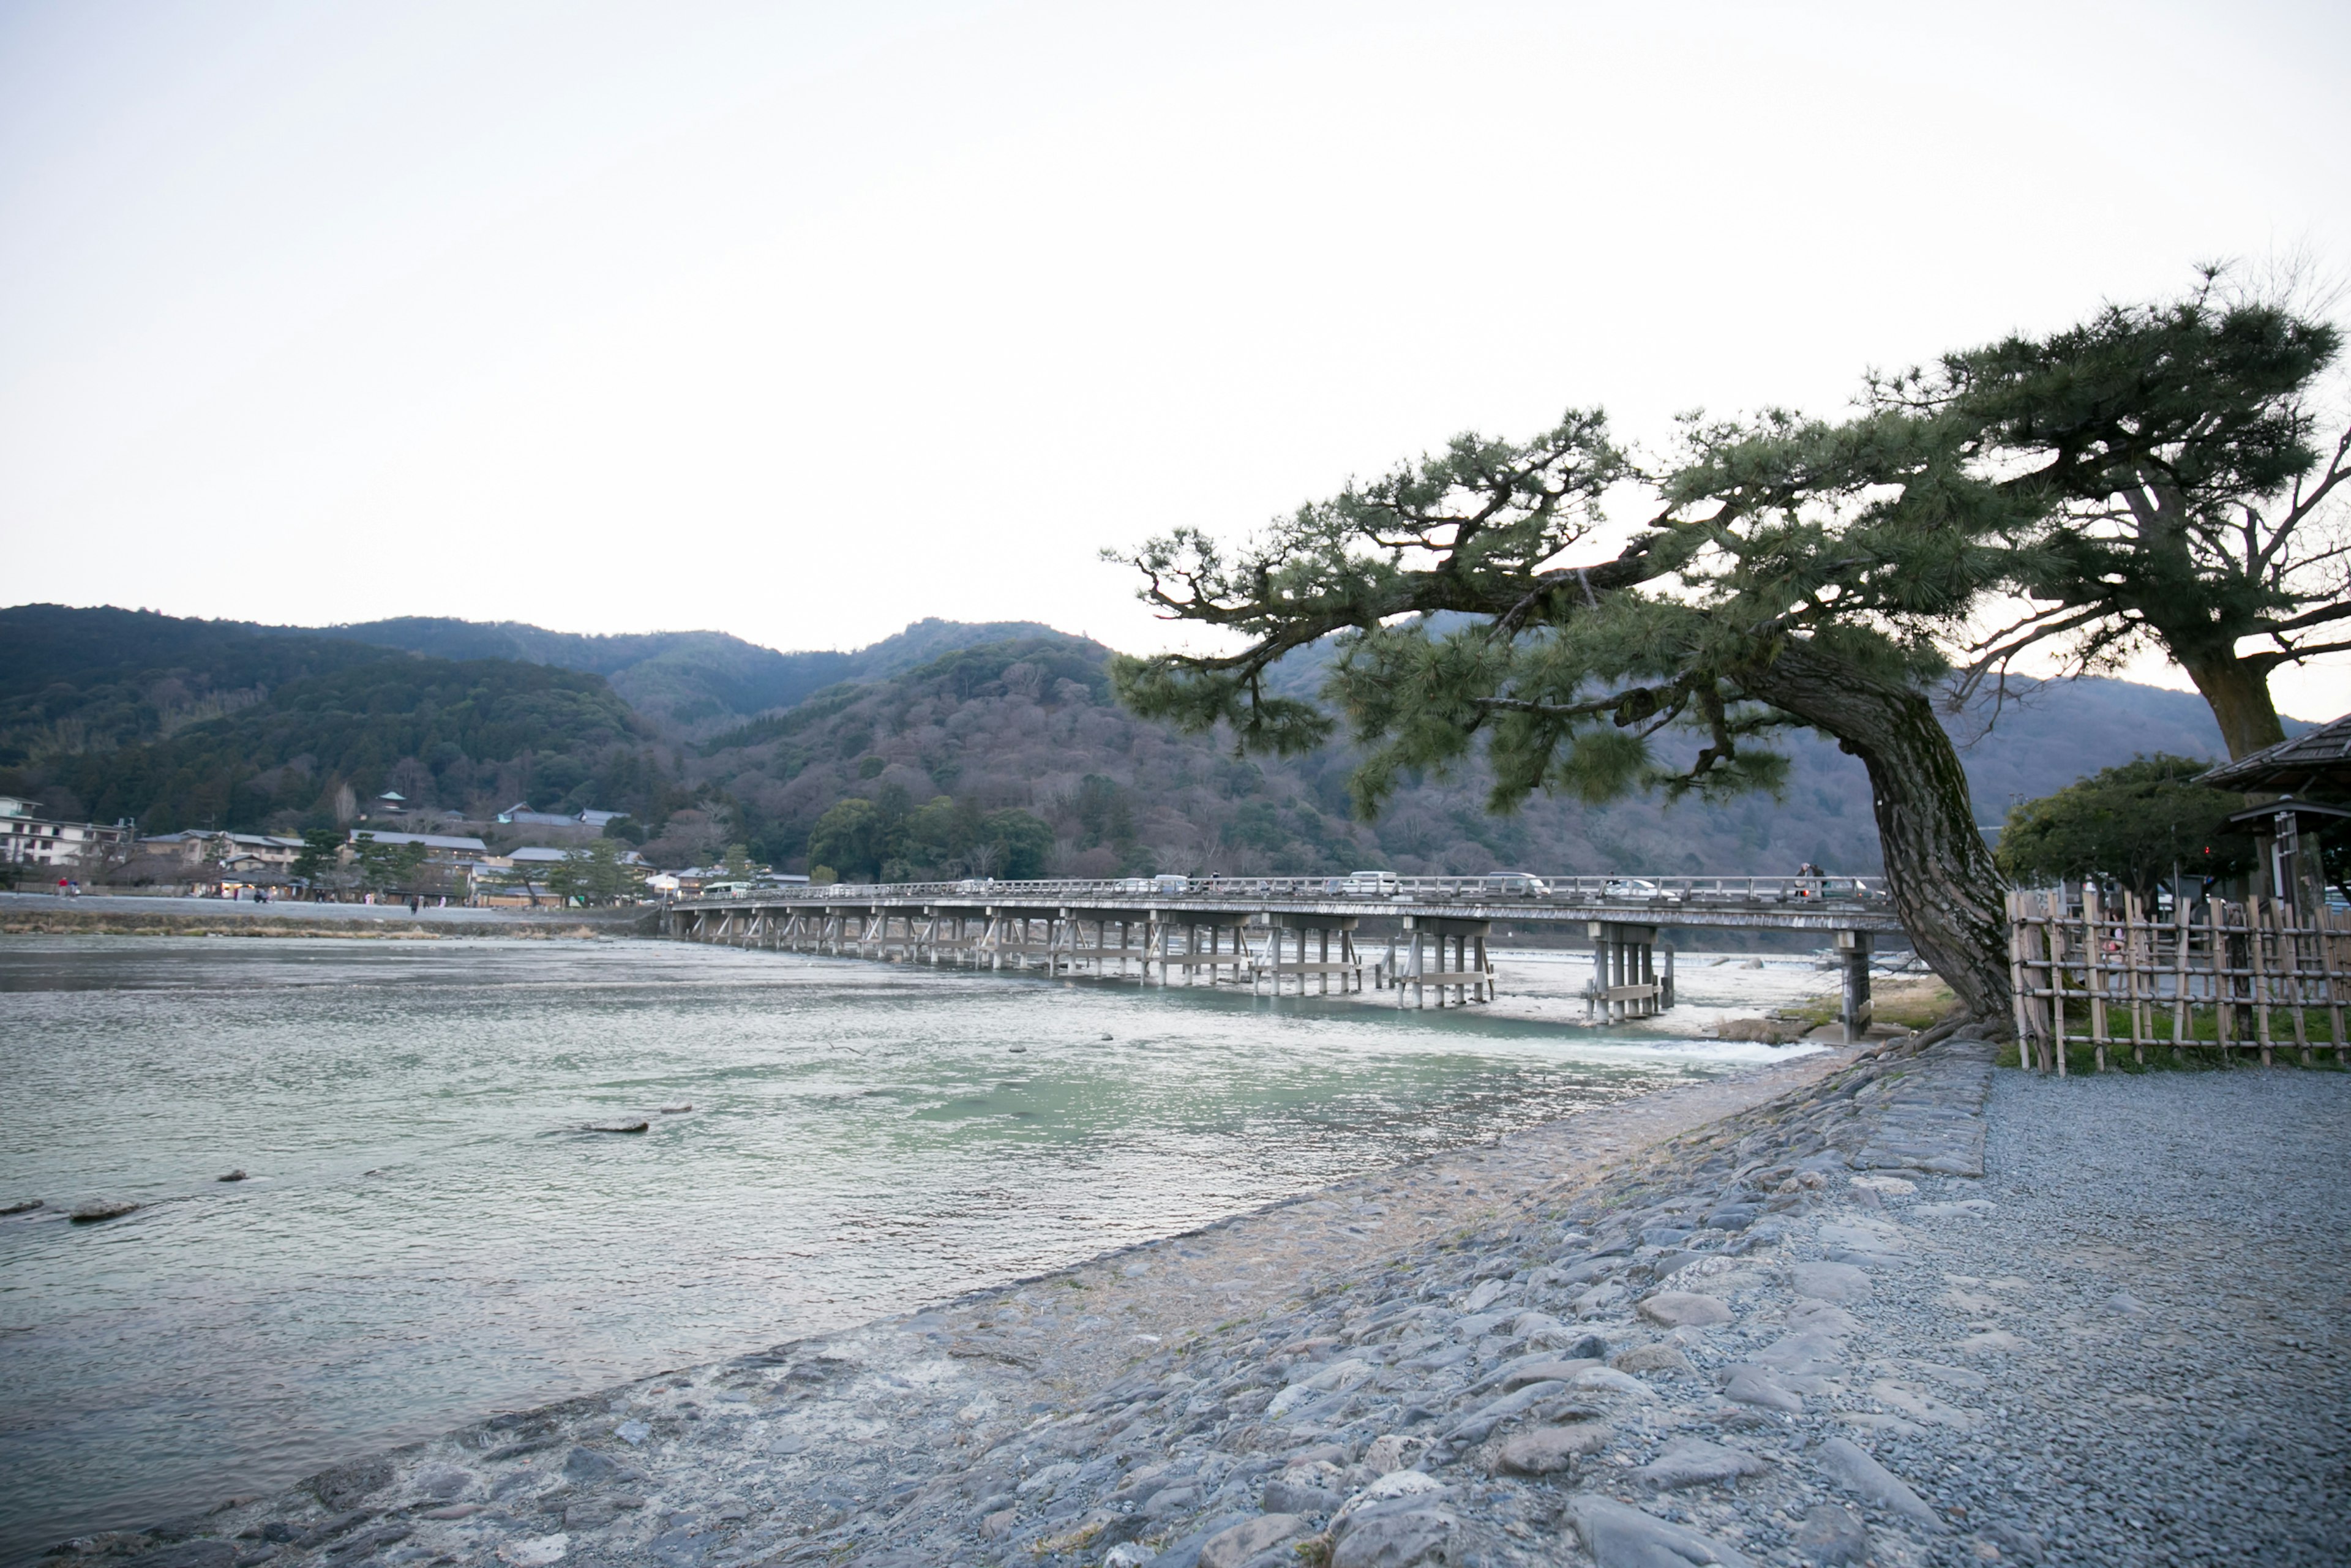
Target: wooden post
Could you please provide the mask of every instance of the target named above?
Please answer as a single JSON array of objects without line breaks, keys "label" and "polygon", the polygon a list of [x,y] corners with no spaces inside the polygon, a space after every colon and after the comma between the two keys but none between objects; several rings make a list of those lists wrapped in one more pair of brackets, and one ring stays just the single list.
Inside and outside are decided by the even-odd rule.
[{"label": "wooden post", "polygon": [[2094,1051],[2095,1071],[2104,1072],[2105,1065],[2105,1048],[2108,1033],[2106,1013],[2107,976],[2100,904],[2095,886],[2085,878],[2083,887],[2084,968],[2085,987],[2089,993],[2090,1027]]},{"label": "wooden post", "polygon": [[1608,1018],[1606,994],[1610,985],[1607,933],[1610,927],[1601,923],[1592,923],[1588,928],[1593,946],[1593,971],[1590,998],[1587,1003],[1587,1017],[1605,1022]]},{"label": "wooden post", "polygon": [[2351,942],[2343,934],[2351,927],[2351,915],[2340,915],[2323,904],[2317,909],[2325,986],[2330,1018],[2330,1033],[2336,1052],[2338,1067],[2351,1066],[2351,1040],[2346,1042],[2343,995],[2346,967],[2351,968]]},{"label": "wooden post", "polygon": [[2265,1068],[2273,1065],[2271,1019],[2272,985],[2271,978],[2272,968],[2264,954],[2267,920],[2264,912],[2265,900],[2256,894],[2247,900],[2248,959],[2252,977],[2251,984],[2261,1062]]},{"label": "wooden post", "polygon": [[2064,1012],[2064,967],[2067,935],[2064,908],[2064,894],[2062,884],[2049,895],[2049,917],[2047,931],[2050,952],[2049,965],[2052,996],[2052,1055],[2054,1072],[2062,1079],[2067,1075],[2067,1029]]},{"label": "wooden post", "polygon": [[2216,897],[2208,901],[2217,1043],[2220,1047],[2221,1062],[2228,1063],[2236,1046],[2235,967],[2230,962],[2232,936],[2223,903]]},{"label": "wooden post", "polygon": [[2147,1035],[2147,989],[2142,970],[2143,934],[2146,928],[2141,902],[2136,893],[2126,894],[2124,954],[2126,984],[2131,1016],[2131,1041],[2135,1062],[2143,1066],[2146,1060],[2145,1046]]},{"label": "wooden post", "polygon": [[2189,904],[2180,891],[2175,889],[2174,907],[2177,946],[2175,956],[2174,984],[2175,988],[2171,1044],[2175,1061],[2181,1060],[2179,1052],[2191,1038],[2192,1015],[2189,998],[2192,927]]},{"label": "wooden post", "polygon": [[2012,889],[2003,893],[2003,908],[2008,928],[2007,942],[2011,980],[2011,997],[2013,1021],[2020,1051],[2020,1067],[2024,1064],[2027,1052],[2034,1049],[2029,1014],[2023,956],[2024,943],[2023,894]]},{"label": "wooden post", "polygon": [[1845,1043],[1854,1043],[1864,1038],[1875,1016],[1871,996],[1869,966],[1872,945],[1871,934],[1865,931],[1847,930],[1835,933],[1835,945],[1842,957],[1842,980],[1841,1030]]},{"label": "wooden post", "polygon": [[2303,979],[2302,935],[2297,908],[2290,903],[2276,905],[2285,1001],[2291,1007],[2294,1038],[2301,1064],[2306,1067],[2314,1065],[2304,1017],[2304,988]]}]

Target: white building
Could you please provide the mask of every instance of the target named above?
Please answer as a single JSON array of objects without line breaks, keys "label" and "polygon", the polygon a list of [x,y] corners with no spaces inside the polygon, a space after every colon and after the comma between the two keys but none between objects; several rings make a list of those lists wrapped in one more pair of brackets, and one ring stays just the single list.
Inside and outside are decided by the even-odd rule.
[{"label": "white building", "polygon": [[38,817],[37,802],[0,795],[0,862],[20,865],[38,865],[64,870],[97,868],[121,852],[130,841],[134,829],[127,821],[110,827],[86,822],[72,822]]}]

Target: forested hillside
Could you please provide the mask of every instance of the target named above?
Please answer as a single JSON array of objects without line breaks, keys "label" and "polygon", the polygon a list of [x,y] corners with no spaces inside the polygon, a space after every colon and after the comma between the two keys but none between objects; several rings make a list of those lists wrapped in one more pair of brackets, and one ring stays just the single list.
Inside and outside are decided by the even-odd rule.
[{"label": "forested hillside", "polygon": [[601,674],[641,716],[669,732],[697,740],[752,715],[790,706],[815,692],[841,682],[882,677],[908,669],[956,648],[1015,637],[1050,634],[1051,629],[1028,622],[963,623],[927,619],[892,637],[855,652],[822,651],[782,653],[721,632],[695,631],[606,635],[558,632],[519,622],[478,623],[443,618],[412,617],[316,629],[265,628],[280,635],[344,639],[450,659],[507,659]]},{"label": "forested hillside", "polygon": [[[1404,871],[1774,872],[1807,860],[1841,871],[1874,871],[1878,860],[1865,779],[1857,762],[1808,734],[1784,738],[1792,764],[1785,794],[1715,807],[1639,800],[1603,808],[1544,799],[1507,818],[1488,815],[1481,777],[1420,779],[1374,824],[1351,819],[1343,746],[1291,759],[1235,758],[1224,738],[1186,737],[1134,718],[1111,702],[1103,646],[1034,625],[925,622],[856,653],[777,653],[716,632],[589,638],[519,626],[415,619],[313,632],[117,611],[27,606],[0,612],[0,791],[34,797],[61,816],[133,817],[149,831],[197,824],[285,830],[337,821],[339,799],[396,789],[425,813],[477,822],[517,800],[568,813],[590,805],[632,814],[620,830],[664,864],[703,863],[742,842],[760,860],[796,870],[826,863],[843,875],[957,873],[968,870],[1324,872],[1382,864]],[[2218,757],[2218,731],[2195,696],[2096,679],[2031,688],[1985,735],[1983,713],[1950,720],[1974,784],[1980,821],[2141,751]],[[1322,661],[1314,649],[1279,673],[1292,689],[1311,691]]]},{"label": "forested hillside", "polygon": [[31,605],[0,611],[0,768],[19,768],[44,758],[99,753],[169,736],[179,729],[252,706],[288,682],[325,675],[384,658],[383,651],[319,637],[264,638],[235,623],[181,620],[147,612]]},{"label": "forested hillside", "polygon": [[0,791],[34,798],[57,816],[135,820],[149,832],[200,825],[251,830],[334,824],[387,789],[422,806],[484,815],[518,800],[571,810],[592,802],[652,817],[683,800],[672,767],[652,748],[653,734],[599,675],[509,660],[449,661],[325,637],[304,637],[143,612],[33,606],[0,611]]},{"label": "forested hillside", "polygon": [[[1025,808],[1053,827],[1052,866],[1073,874],[1173,871],[1314,873],[1384,864],[1401,871],[1468,873],[1496,869],[1734,873],[1786,870],[1802,860],[1853,873],[1878,869],[1866,776],[1857,762],[1810,733],[1784,737],[1793,766],[1782,798],[1753,797],[1724,807],[1640,800],[1600,808],[1546,799],[1508,817],[1489,815],[1482,776],[1418,781],[1374,824],[1351,820],[1343,746],[1291,759],[1233,758],[1228,744],[1139,721],[1110,703],[1102,646],[1060,634],[972,648],[888,680],[825,692],[793,709],[714,737],[686,767],[707,798],[733,807],[734,826],[723,830],[703,811],[683,818],[684,835],[656,848],[681,856],[728,831],[741,833],[766,860],[804,866],[823,813],[842,799],[867,799],[896,831],[861,833],[862,856],[839,873],[945,873],[955,870],[912,813],[941,797],[967,814]],[[1980,716],[1952,720],[1977,789],[1980,821],[1996,824],[2013,800],[2047,793],[2109,760],[2152,749],[2218,757],[2218,732],[2197,697],[2110,680],[2043,685],[2009,705],[1988,737]],[[818,859],[835,847],[820,836]]]}]

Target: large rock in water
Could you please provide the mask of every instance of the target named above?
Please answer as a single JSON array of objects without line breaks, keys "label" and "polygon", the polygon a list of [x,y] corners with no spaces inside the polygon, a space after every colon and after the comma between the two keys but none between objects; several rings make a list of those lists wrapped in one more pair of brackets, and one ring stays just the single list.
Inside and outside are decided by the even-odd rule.
[{"label": "large rock in water", "polygon": [[338,1511],[350,1509],[352,1505],[388,1486],[393,1479],[393,1467],[388,1458],[379,1458],[324,1470],[299,1484],[329,1509]]},{"label": "large rock in water", "polygon": [[231,1542],[200,1538],[171,1545],[131,1558],[120,1568],[231,1568],[238,1552]]},{"label": "large rock in water", "polygon": [[78,1206],[69,1211],[68,1217],[70,1222],[77,1224],[89,1224],[121,1217],[136,1211],[141,1206],[135,1203],[111,1200],[93,1200]]}]

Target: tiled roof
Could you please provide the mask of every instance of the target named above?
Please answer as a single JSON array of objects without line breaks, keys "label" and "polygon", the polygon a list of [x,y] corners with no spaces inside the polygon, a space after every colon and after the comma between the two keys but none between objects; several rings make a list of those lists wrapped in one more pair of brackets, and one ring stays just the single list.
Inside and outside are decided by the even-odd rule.
[{"label": "tiled roof", "polygon": [[2305,788],[2312,782],[2351,783],[2351,714],[2230,763],[2222,764],[2199,776],[2196,781],[2214,788],[2241,789],[2290,789]]},{"label": "tiled roof", "polygon": [[355,842],[363,832],[378,844],[390,845],[420,844],[429,849],[442,849],[486,852],[487,846],[481,839],[472,837],[409,833],[354,829],[351,841]]}]

